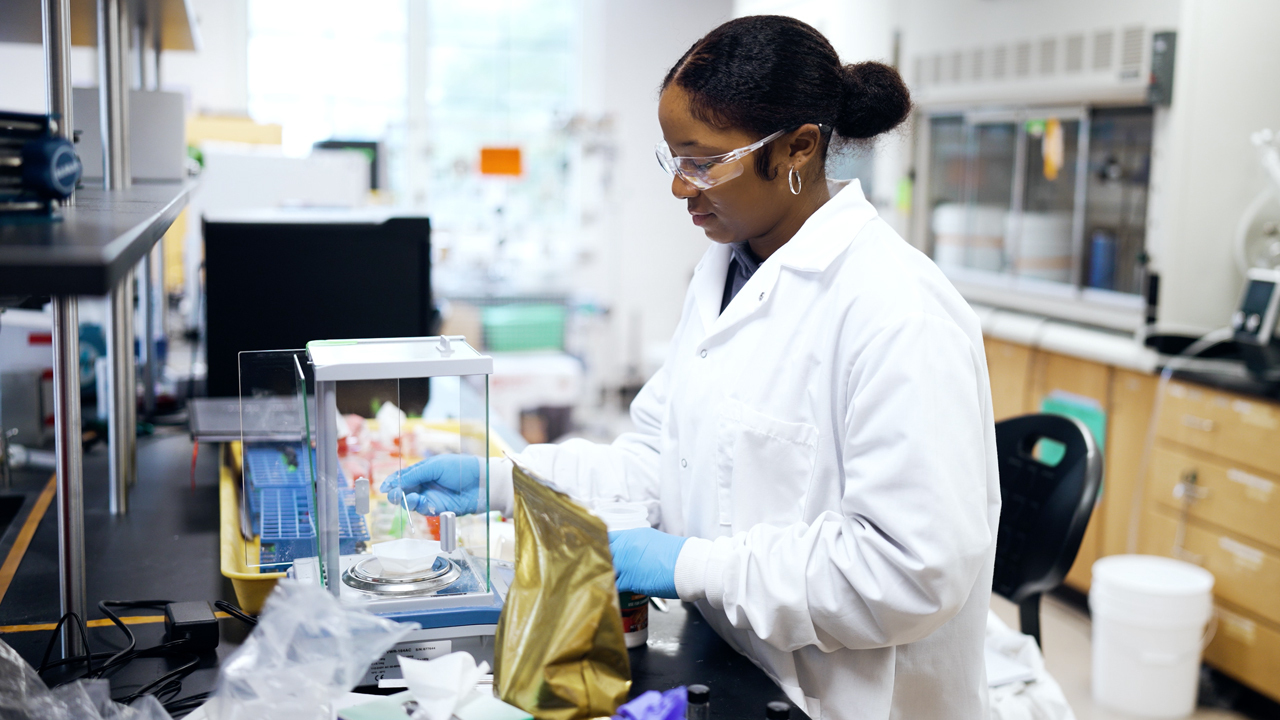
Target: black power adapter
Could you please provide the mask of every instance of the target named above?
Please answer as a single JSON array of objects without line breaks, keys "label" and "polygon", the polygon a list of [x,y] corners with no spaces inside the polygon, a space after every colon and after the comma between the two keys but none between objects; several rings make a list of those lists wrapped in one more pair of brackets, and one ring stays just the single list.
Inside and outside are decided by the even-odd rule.
[{"label": "black power adapter", "polygon": [[213,608],[207,601],[172,602],[165,606],[165,618],[166,636],[170,641],[183,639],[187,640],[191,649],[197,652],[215,649],[219,642],[219,630],[218,621]]}]

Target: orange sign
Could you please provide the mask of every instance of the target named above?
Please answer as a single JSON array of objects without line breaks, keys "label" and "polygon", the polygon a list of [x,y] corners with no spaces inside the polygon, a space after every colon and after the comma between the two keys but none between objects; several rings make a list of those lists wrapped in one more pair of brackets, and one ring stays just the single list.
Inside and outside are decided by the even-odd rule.
[{"label": "orange sign", "polygon": [[522,174],[522,155],[519,147],[482,147],[480,154],[480,170],[483,175],[497,175],[518,176]]}]

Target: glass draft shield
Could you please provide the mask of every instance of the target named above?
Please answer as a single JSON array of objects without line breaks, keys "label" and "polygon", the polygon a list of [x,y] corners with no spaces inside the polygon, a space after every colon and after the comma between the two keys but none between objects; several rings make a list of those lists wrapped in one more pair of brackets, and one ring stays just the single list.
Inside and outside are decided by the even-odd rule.
[{"label": "glass draft shield", "polygon": [[737,177],[743,173],[744,169],[742,159],[784,134],[786,130],[780,130],[752,144],[720,155],[703,157],[673,156],[669,147],[665,141],[659,141],[654,148],[659,163],[667,173],[678,177],[700,190],[705,190]]},{"label": "glass draft shield", "polygon": [[[246,535],[245,565],[266,572],[292,571],[299,578],[313,578],[345,600],[385,603],[390,611],[418,609],[423,603],[489,592],[489,417],[488,380],[493,361],[470,348],[462,338],[425,337],[378,340],[315,341],[305,350],[242,353],[240,357],[242,418],[242,529]],[[403,496],[381,490],[386,481],[397,476],[422,474],[412,468],[426,459],[470,467],[470,483],[420,487],[448,493],[448,507],[419,502],[411,509]],[[411,547],[433,547],[434,561],[408,571],[379,556],[379,544],[412,539]],[[273,434],[258,437],[252,427],[274,428]]]}]

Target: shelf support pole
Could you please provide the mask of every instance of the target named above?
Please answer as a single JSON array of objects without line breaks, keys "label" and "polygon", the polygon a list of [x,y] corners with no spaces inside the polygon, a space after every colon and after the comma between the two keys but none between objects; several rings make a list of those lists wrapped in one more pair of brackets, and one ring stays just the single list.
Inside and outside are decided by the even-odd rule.
[{"label": "shelf support pole", "polygon": [[136,433],[136,421],[131,419],[130,408],[136,406],[136,392],[128,372],[129,367],[128,358],[132,355],[133,339],[131,330],[133,309],[132,296],[133,273],[131,269],[112,289],[108,297],[107,330],[106,334],[108,362],[110,366],[108,400],[109,489],[108,499],[109,511],[114,516],[127,514],[130,481],[132,438]]},{"label": "shelf support pole", "polygon": [[[53,359],[55,418],[55,453],[56,457],[59,582],[61,614],[73,612],[83,619],[87,618],[83,497],[82,454],[77,300],[75,296],[54,296],[53,301]],[[75,632],[75,623],[67,622],[62,631],[63,657],[73,657],[84,653],[83,639]]]},{"label": "shelf support pole", "polygon": [[102,136],[104,188],[108,190],[121,189],[129,186],[131,181],[128,145],[128,89],[125,60],[127,52],[127,2],[120,0],[97,0],[100,127]]},{"label": "shelf support pole", "polygon": [[[72,612],[87,620],[84,529],[78,326],[78,309],[76,296],[54,296],[53,301],[53,349],[55,438],[60,609],[62,614]],[[57,121],[56,134],[72,141],[72,91],[70,65],[70,0],[43,0],[42,7],[43,45],[46,57],[47,111]],[[84,641],[74,630],[74,623],[65,623],[62,635],[63,658],[85,653]],[[65,204],[73,204],[73,198],[68,198]]]}]

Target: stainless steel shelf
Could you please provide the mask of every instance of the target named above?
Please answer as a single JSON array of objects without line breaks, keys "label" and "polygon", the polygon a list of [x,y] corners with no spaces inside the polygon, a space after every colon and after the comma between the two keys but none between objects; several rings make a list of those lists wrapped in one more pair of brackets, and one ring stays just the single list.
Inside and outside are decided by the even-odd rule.
[{"label": "stainless steel shelf", "polygon": [[195,182],[137,184],[126,189],[109,191],[95,188],[77,190],[75,205],[60,209],[56,218],[0,217],[0,295],[106,295],[165,233],[185,205]]}]

